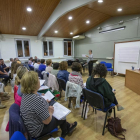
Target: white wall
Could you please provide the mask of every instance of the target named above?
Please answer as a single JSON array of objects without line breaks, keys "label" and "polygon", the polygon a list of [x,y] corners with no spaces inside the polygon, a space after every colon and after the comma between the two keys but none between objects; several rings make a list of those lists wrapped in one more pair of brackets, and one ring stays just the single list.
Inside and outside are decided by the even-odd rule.
[{"label": "white wall", "polygon": [[[32,57],[36,56],[40,59],[45,58],[43,59],[48,59],[48,57],[44,57],[43,56],[43,51],[42,42],[41,40],[37,40],[37,36],[31,36],[15,35],[11,35],[3,34],[3,38],[0,42],[0,50],[1,58],[2,58],[6,61],[10,59],[8,58],[13,58],[17,57],[16,55],[16,51],[15,40],[13,39],[24,39],[22,38],[26,39],[30,39],[30,45],[31,49],[30,47],[31,52],[30,52]],[[59,62],[60,61],[68,59],[73,59],[73,55],[72,57],[64,57],[63,54],[63,38],[44,38],[44,40],[49,40],[53,41],[53,47],[54,55],[53,57],[49,57],[51,59],[56,62],[57,61]],[[21,61],[26,60],[28,59],[20,59]]]}]

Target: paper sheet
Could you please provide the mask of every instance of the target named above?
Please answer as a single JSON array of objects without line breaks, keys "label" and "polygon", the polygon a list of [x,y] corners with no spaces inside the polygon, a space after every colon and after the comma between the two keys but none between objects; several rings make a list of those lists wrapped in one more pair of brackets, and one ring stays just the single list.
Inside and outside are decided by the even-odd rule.
[{"label": "paper sheet", "polygon": [[47,91],[44,96],[41,97],[44,98],[46,100],[47,100],[51,101],[55,96],[49,91]]},{"label": "paper sheet", "polygon": [[49,87],[47,86],[41,86],[38,91],[45,90],[45,89],[49,89]]},{"label": "paper sheet", "polygon": [[84,83],[84,87],[86,87],[86,83]]},{"label": "paper sheet", "polygon": [[86,57],[86,54],[82,54],[82,57]]},{"label": "paper sheet", "polygon": [[40,86],[42,86],[44,84],[45,80],[40,80]]},{"label": "paper sheet", "polygon": [[68,109],[64,106],[57,102],[52,106],[54,107],[54,111],[53,115],[56,119],[60,120],[68,115],[68,114],[72,111]]}]

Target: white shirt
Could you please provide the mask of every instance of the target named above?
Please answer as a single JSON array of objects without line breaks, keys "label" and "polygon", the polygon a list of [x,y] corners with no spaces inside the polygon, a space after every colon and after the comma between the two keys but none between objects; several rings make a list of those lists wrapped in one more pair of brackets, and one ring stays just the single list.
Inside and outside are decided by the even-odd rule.
[{"label": "white shirt", "polygon": [[10,61],[9,67],[11,67],[12,62]]},{"label": "white shirt", "polygon": [[40,64],[36,63],[34,65],[35,70],[36,69],[38,69]]}]

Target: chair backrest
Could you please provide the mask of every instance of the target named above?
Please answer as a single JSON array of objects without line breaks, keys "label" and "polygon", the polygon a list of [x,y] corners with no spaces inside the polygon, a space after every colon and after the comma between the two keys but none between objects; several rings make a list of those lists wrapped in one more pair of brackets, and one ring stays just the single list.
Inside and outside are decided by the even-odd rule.
[{"label": "chair backrest", "polygon": [[96,108],[104,110],[105,106],[104,105],[104,99],[102,95],[98,93],[85,88],[83,89],[84,99],[85,100],[92,106],[96,107]]},{"label": "chair backrest", "polygon": [[66,88],[66,82],[64,80],[57,78],[57,79],[59,86],[59,90],[64,90],[65,92]]},{"label": "chair backrest", "polygon": [[43,75],[42,75],[40,70],[36,69],[37,74],[38,72],[38,78],[39,76],[42,80],[43,79]]},{"label": "chair backrest", "polygon": [[34,67],[28,64],[29,67],[31,71],[34,71]]},{"label": "chair backrest", "polygon": [[106,64],[106,62],[105,61],[101,61],[100,64]]},{"label": "chair backrest", "polygon": [[30,70],[29,66],[27,65],[29,64],[23,63],[23,67],[24,66],[29,70]]},{"label": "chair backrest", "polygon": [[15,131],[19,131],[24,134],[27,132],[22,119],[20,115],[20,109],[19,105],[18,105],[14,103],[15,104],[12,104],[9,110],[9,138],[11,138],[11,137],[14,133]]},{"label": "chair backrest", "polygon": [[104,65],[108,68],[112,68],[112,64],[111,63],[107,63]]}]

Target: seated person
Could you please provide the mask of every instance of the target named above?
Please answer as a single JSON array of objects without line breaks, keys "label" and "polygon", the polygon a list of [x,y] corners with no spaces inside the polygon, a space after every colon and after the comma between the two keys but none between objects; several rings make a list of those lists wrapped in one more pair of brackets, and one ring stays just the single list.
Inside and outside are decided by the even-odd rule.
[{"label": "seated person", "polygon": [[14,58],[14,61],[19,61],[19,59],[18,58]]},{"label": "seated person", "polygon": [[40,64],[38,69],[42,72],[43,71],[45,71],[46,67],[45,63],[45,59],[41,59],[41,64]]},{"label": "seated person", "polygon": [[41,62],[40,59],[37,59],[37,63],[34,64],[34,69],[38,69]]},{"label": "seated person", "polygon": [[[120,111],[124,109],[121,105],[119,105],[117,100],[115,96],[116,92],[114,92],[112,87],[111,86],[106,80],[105,78],[107,74],[107,70],[105,65],[103,64],[98,64],[98,66],[97,64],[93,70],[92,76],[91,76],[87,79],[86,86],[87,89],[94,91],[101,94],[104,98],[104,101],[105,107],[109,107],[113,102],[116,106],[117,104],[117,110]],[[112,116],[111,115],[112,110],[110,110],[108,114],[108,117]]]},{"label": "seated person", "polygon": [[51,74],[55,75],[57,78],[57,74],[59,70],[58,71],[59,65],[59,63],[53,63],[53,71],[52,69]]},{"label": "seated person", "polygon": [[59,71],[57,75],[57,78],[64,80],[66,83],[68,81],[69,73],[67,70],[68,66],[67,61],[62,61],[59,65]]},{"label": "seated person", "polygon": [[65,120],[57,120],[57,119],[53,117],[54,108],[53,106],[49,106],[49,103],[43,98],[38,95],[37,92],[40,87],[40,81],[39,81],[37,73],[32,71],[30,71],[25,73],[21,80],[21,92],[25,94],[22,95],[22,99],[20,109],[21,116],[27,129],[31,136],[35,138],[43,135],[50,132],[58,126],[60,126],[60,127],[62,131],[61,137],[63,137],[63,138],[68,134],[73,131],[76,126],[77,126],[77,122],[72,123],[74,124],[70,124]]},{"label": "seated person", "polygon": [[33,57],[30,57],[28,62],[29,63],[27,64],[32,66],[33,64],[32,60],[33,62]]},{"label": "seated person", "polygon": [[53,71],[52,65],[52,61],[53,60],[50,59],[46,60],[46,66],[47,64],[46,71],[46,72],[51,73],[52,69]]},{"label": "seated person", "polygon": [[5,86],[6,86],[9,79],[10,79],[8,74],[4,69],[2,66],[2,60],[0,60],[0,78],[4,78],[3,82]]},{"label": "seated person", "polygon": [[3,69],[7,72],[9,72],[9,67],[6,66],[3,59],[1,59],[2,63],[2,65]]},{"label": "seated person", "polygon": [[77,84],[81,86],[81,88],[84,88],[82,76],[80,72],[81,72],[82,68],[81,64],[77,62],[73,62],[71,67],[72,71],[69,75],[69,81],[73,83]]},{"label": "seated person", "polygon": [[14,74],[14,70],[17,63],[17,61],[14,61],[11,65],[11,79],[13,79]]},{"label": "seated person", "polygon": [[14,58],[10,58],[9,68],[11,68],[11,65],[14,60],[12,59]]}]

